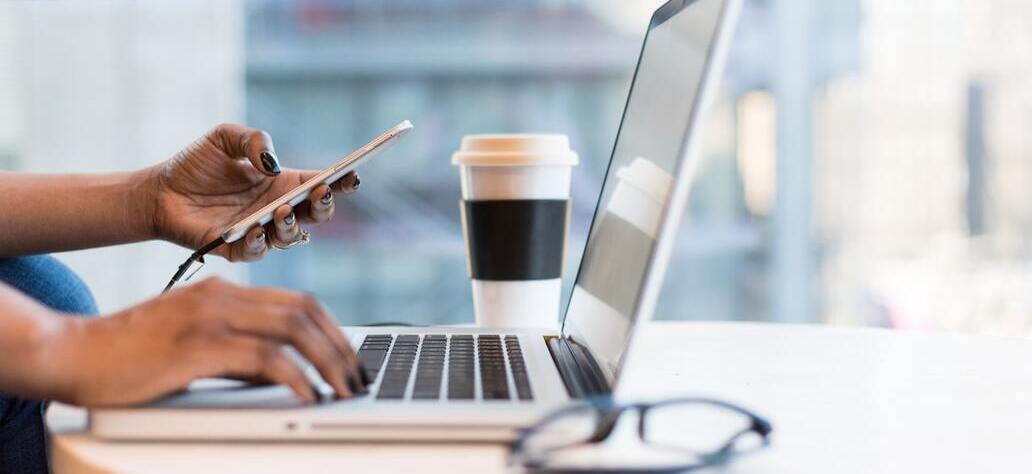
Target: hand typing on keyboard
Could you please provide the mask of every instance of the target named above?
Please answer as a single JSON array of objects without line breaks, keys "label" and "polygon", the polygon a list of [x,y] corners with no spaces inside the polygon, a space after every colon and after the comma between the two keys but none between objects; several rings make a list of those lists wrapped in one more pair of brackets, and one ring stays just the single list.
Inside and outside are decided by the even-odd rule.
[{"label": "hand typing on keyboard", "polygon": [[51,334],[46,359],[53,367],[77,370],[59,377],[60,383],[46,390],[57,399],[87,407],[118,406],[147,402],[184,389],[195,379],[212,377],[224,377],[285,385],[303,402],[315,402],[317,397],[297,360],[291,358],[286,348],[292,348],[331,386],[334,397],[345,398],[362,388],[361,373],[356,355],[332,317],[313,297],[299,293],[268,288],[251,288],[212,278],[196,284],[176,289],[144,303],[96,320],[68,321],[64,331]]}]

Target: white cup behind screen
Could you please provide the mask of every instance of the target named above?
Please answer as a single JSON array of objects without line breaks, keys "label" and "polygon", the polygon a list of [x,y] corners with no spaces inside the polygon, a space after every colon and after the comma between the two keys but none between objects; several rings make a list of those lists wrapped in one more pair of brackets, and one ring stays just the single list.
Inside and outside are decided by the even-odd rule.
[{"label": "white cup behind screen", "polygon": [[650,238],[655,238],[673,180],[673,176],[646,158],[637,157],[628,165],[616,170],[617,184],[612,196],[606,206],[606,212],[617,216],[635,226]]},{"label": "white cup behind screen", "polygon": [[555,328],[558,322],[561,293],[561,273],[569,215],[569,201],[571,170],[578,160],[565,135],[543,134],[512,134],[508,135],[469,135],[463,138],[461,147],[453,156],[453,164],[459,166],[463,201],[460,205],[463,219],[463,233],[466,244],[468,269],[472,280],[474,310],[478,326],[494,328]]}]

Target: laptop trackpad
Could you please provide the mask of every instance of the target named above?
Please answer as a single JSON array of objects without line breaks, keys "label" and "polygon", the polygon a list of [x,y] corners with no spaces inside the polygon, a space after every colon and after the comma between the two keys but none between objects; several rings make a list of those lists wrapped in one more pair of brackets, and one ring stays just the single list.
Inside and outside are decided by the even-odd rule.
[{"label": "laptop trackpad", "polygon": [[192,383],[188,389],[147,405],[152,408],[291,408],[304,406],[289,388],[283,385],[270,385],[258,386],[228,379],[202,379]]}]

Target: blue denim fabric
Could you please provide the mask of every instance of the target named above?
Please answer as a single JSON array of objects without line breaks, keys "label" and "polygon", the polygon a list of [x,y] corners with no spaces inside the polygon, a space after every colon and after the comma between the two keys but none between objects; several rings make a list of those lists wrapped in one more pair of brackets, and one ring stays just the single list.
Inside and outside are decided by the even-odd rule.
[{"label": "blue denim fabric", "polygon": [[[68,313],[92,315],[97,313],[96,305],[90,290],[69,268],[50,256],[32,256],[15,258],[0,259],[0,281],[20,291],[55,310]],[[46,406],[45,401],[19,399],[0,393],[0,473],[48,473],[45,427],[43,417]]]}]

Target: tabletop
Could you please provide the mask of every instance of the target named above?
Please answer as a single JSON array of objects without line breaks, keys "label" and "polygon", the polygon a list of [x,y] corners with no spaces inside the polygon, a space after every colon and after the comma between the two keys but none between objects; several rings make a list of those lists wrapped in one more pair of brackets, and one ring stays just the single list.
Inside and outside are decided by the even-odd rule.
[{"label": "tabletop", "polygon": [[[655,322],[644,326],[633,345],[616,395],[625,399],[654,398],[677,395],[705,395],[740,403],[768,418],[774,425],[771,447],[761,453],[739,460],[721,473],[864,472],[1028,472],[1032,467],[1032,350],[1031,340],[959,334],[816,326],[704,322]],[[330,471],[505,472],[505,448],[495,445],[376,443],[186,443],[102,442],[84,433],[86,417],[82,410],[56,405],[47,415],[52,433],[52,459],[55,472],[237,472]]]}]

